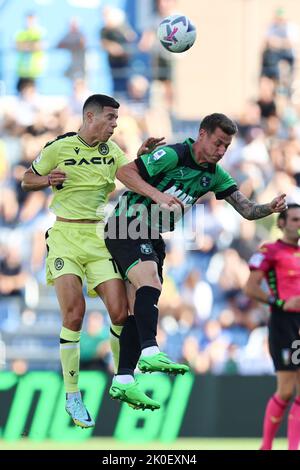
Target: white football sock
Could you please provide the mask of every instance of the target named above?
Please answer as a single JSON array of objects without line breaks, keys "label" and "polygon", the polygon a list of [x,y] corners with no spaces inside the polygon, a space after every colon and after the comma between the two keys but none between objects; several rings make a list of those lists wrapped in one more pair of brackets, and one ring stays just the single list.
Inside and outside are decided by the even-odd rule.
[{"label": "white football sock", "polygon": [[143,349],[141,355],[144,356],[149,356],[154,355],[159,353],[160,351],[158,347],[159,346],[152,346]]},{"label": "white football sock", "polygon": [[115,375],[115,380],[120,383],[123,384],[133,383],[134,382],[134,378],[133,376],[128,374],[129,375]]}]

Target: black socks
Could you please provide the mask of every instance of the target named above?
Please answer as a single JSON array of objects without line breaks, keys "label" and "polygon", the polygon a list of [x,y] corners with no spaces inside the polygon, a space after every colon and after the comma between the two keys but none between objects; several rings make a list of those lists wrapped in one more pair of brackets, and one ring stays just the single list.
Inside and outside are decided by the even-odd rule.
[{"label": "black socks", "polygon": [[136,291],[136,298],[134,308],[134,314],[140,341],[141,349],[153,346],[157,346],[156,338],[158,318],[158,309],[157,305],[161,292],[160,290],[150,286],[143,286]]},{"label": "black socks", "polygon": [[139,337],[136,325],[135,317],[132,315],[127,318],[127,319],[121,333],[119,342],[120,344],[120,351],[119,360],[118,375],[134,375],[134,371],[136,367],[141,352],[140,343]]},{"label": "black socks", "polygon": [[130,315],[127,319],[120,336],[120,351],[118,375],[124,375],[126,374],[133,375],[142,349],[153,346],[157,346],[156,338],[158,318],[158,309],[157,305],[161,292],[160,290],[150,286],[143,286],[136,291],[136,298],[134,308],[134,316]]}]

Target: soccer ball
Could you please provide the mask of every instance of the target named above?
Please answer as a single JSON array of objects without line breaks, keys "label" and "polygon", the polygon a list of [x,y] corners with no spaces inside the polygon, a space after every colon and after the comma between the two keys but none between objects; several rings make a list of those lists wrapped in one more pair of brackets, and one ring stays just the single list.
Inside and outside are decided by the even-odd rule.
[{"label": "soccer ball", "polygon": [[158,27],[157,34],[159,40],[164,48],[171,52],[176,53],[180,53],[186,51],[191,48],[195,41],[196,37],[196,29],[187,16],[186,15],[175,15],[171,15],[162,20]]}]

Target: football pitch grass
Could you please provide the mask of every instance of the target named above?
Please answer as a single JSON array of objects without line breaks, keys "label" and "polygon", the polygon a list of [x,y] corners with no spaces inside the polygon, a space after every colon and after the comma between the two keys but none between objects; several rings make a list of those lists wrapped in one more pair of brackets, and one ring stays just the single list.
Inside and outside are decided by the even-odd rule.
[{"label": "football pitch grass", "polygon": [[[24,438],[17,441],[9,441],[0,440],[0,450],[103,450],[154,450],[245,450],[258,450],[260,445],[261,440],[256,438],[182,438],[175,441],[166,443],[155,441],[144,443],[138,443],[138,444],[119,441],[112,438],[91,438],[83,442],[59,442],[47,440],[42,442],[36,442]],[[287,450],[287,440],[283,438],[275,439],[274,450]]]}]

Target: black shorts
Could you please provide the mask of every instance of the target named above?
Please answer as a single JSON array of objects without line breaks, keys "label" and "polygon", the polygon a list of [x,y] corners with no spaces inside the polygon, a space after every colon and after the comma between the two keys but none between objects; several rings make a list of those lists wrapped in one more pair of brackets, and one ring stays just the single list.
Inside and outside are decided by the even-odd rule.
[{"label": "black shorts", "polygon": [[130,238],[122,239],[115,239],[109,238],[106,233],[105,243],[113,258],[116,262],[123,278],[127,280],[127,274],[131,267],[132,267],[140,261],[156,261],[158,268],[158,273],[161,283],[163,282],[163,264],[165,256],[165,243],[160,234],[158,239],[137,239],[135,240]]},{"label": "black shorts", "polygon": [[300,343],[294,344],[294,348],[292,347],[295,340],[300,340],[300,313],[296,312],[287,312],[280,309],[272,308],[272,311],[269,322],[269,349],[274,365],[276,371],[295,371],[300,369],[300,354],[296,352],[300,348]]}]

